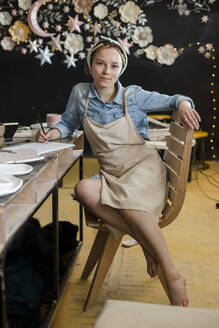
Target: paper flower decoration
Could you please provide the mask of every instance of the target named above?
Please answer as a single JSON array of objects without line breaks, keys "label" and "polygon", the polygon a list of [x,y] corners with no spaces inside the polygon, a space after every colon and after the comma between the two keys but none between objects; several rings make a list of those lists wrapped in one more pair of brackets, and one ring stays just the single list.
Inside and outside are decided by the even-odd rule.
[{"label": "paper flower decoration", "polygon": [[[168,46],[168,39],[164,41],[167,45],[157,47],[155,37],[152,31],[153,23],[147,16],[152,8],[161,5],[158,3],[163,3],[168,10],[174,12],[179,15],[179,19],[185,19],[189,16],[199,14],[200,18],[198,23],[204,25],[212,20],[211,9],[216,0],[170,0],[166,1],[160,0],[144,0],[140,1],[134,0],[70,0],[10,0],[7,6],[0,6],[0,48],[6,51],[10,51],[14,50],[23,54],[30,53],[37,53],[42,57],[42,52],[38,53],[40,48],[43,52],[48,46],[48,53],[59,51],[59,58],[61,53],[65,60],[67,67],[76,65],[76,62],[85,58],[87,49],[100,40],[100,36],[102,35],[119,41],[128,55],[132,54],[137,57],[143,57],[163,65],[172,65],[177,57],[183,53],[182,47],[178,53],[172,44]],[[208,47],[204,48],[203,56],[207,58],[213,58],[213,46],[208,42]],[[161,30],[162,28],[159,22],[156,22]]]},{"label": "paper flower decoration", "polygon": [[24,24],[20,21],[16,21],[9,29],[9,32],[13,41],[18,42],[26,42],[28,38],[28,34],[30,33],[30,30],[28,26]]},{"label": "paper flower decoration", "polygon": [[147,26],[143,27],[140,26],[135,29],[134,34],[132,38],[134,42],[135,43],[139,45],[141,47],[145,47],[150,43],[153,41],[152,29],[151,28]]},{"label": "paper flower decoration", "polygon": [[13,42],[9,36],[5,36],[1,41],[1,45],[4,50],[9,51],[13,50],[14,46],[15,46],[15,42]]},{"label": "paper flower decoration", "polygon": [[177,50],[170,44],[166,44],[166,45],[157,49],[157,61],[161,64],[172,65],[175,61],[175,60],[178,56],[179,55]]},{"label": "paper flower decoration", "polygon": [[101,20],[105,18],[108,14],[108,7],[104,5],[101,3],[97,5],[94,9],[94,16],[95,16]]},{"label": "paper flower decoration", "polygon": [[64,42],[64,48],[67,49],[70,53],[71,54],[76,54],[84,49],[84,44],[82,36],[80,34],[70,33],[67,36],[65,41]]},{"label": "paper flower decoration", "polygon": [[121,20],[126,23],[130,22],[131,23],[136,24],[138,17],[141,11],[140,7],[137,5],[132,1],[128,1],[125,5],[121,5],[119,9],[119,12],[121,16]]},{"label": "paper flower decoration", "polygon": [[82,13],[87,14],[89,13],[93,5],[93,0],[73,0],[74,8],[75,12],[79,13],[80,14]]},{"label": "paper flower decoration", "polygon": [[7,12],[6,11],[2,11],[1,13],[0,11],[0,24],[3,25],[10,25],[12,20],[12,16]]},{"label": "paper flower decoration", "polygon": [[18,5],[21,9],[26,10],[27,10],[31,7],[32,3],[32,1],[30,0],[18,0]]},{"label": "paper flower decoration", "polygon": [[144,50],[147,58],[151,60],[155,60],[157,57],[157,49],[159,48],[153,45],[151,45],[145,49]]}]

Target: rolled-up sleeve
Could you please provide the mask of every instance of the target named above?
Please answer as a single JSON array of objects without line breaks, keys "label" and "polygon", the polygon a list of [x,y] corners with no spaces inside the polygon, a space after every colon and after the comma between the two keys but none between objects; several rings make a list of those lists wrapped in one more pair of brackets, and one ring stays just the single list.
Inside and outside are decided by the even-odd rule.
[{"label": "rolled-up sleeve", "polygon": [[54,126],[54,128],[58,128],[61,133],[61,137],[64,138],[69,136],[73,134],[74,131],[78,129],[81,125],[81,123],[79,113],[79,107],[77,104],[77,100],[76,87],[73,87],[69,100],[67,104],[65,112],[62,115],[61,121]]}]

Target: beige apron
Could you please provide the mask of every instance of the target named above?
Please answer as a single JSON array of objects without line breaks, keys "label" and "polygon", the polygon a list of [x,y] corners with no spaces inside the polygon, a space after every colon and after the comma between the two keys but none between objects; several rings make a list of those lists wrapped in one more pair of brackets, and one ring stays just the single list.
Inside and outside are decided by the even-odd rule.
[{"label": "beige apron", "polygon": [[160,214],[164,205],[166,189],[166,172],[165,167],[157,151],[147,146],[147,144],[137,131],[128,113],[125,98],[125,90],[123,96],[123,103],[125,114],[122,118],[107,124],[101,124],[93,120],[87,116],[89,97],[87,101],[84,118],[84,130],[90,144],[93,154],[98,160],[100,166],[101,188],[101,204],[105,204],[117,209],[124,209],[141,210],[151,213],[154,219],[159,220]]}]

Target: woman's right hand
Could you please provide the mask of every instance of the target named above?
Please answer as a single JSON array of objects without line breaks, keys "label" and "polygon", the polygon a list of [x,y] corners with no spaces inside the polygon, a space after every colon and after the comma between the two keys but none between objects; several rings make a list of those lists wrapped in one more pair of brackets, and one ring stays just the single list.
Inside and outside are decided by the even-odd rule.
[{"label": "woman's right hand", "polygon": [[51,140],[59,139],[61,138],[61,134],[59,130],[55,128],[53,128],[49,130],[44,134],[45,133],[41,130],[43,129],[38,130],[36,134],[35,139],[37,142],[41,142],[41,143],[50,141]]}]

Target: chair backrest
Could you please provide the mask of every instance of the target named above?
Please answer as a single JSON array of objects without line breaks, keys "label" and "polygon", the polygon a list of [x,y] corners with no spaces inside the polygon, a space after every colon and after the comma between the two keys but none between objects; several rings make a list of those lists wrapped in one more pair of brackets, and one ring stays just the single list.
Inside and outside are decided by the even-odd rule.
[{"label": "chair backrest", "polygon": [[160,227],[162,228],[170,224],[178,215],[182,208],[185,196],[188,179],[192,146],[193,134],[193,129],[184,127],[180,122],[180,119],[177,111],[172,116],[173,120],[170,125],[170,134],[167,138],[167,148],[164,152],[164,156],[163,158],[167,168],[168,173],[168,188],[166,205],[163,210],[159,222]]}]

